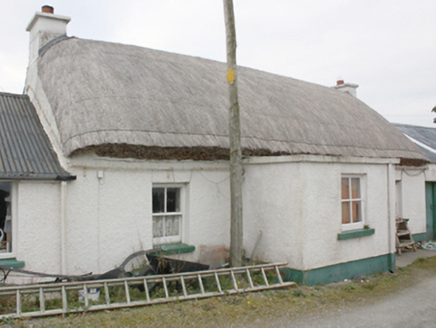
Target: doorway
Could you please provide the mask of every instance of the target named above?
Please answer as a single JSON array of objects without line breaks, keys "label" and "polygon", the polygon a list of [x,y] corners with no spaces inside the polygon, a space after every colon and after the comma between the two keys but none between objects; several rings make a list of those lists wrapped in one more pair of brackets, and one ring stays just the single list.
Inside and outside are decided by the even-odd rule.
[{"label": "doorway", "polygon": [[427,219],[426,226],[427,230],[426,240],[432,240],[436,239],[436,212],[434,208],[436,204],[436,182],[426,182],[426,215]]}]

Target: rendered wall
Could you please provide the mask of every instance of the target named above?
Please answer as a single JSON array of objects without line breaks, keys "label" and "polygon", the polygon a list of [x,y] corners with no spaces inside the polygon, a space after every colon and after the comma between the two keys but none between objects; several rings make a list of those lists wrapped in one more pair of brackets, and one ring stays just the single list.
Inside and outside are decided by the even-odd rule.
[{"label": "rendered wall", "polygon": [[[244,242],[250,256],[259,230],[263,231],[257,250],[257,256],[263,261],[287,261],[291,268],[298,270],[308,270],[361,259],[377,257],[395,252],[393,234],[393,215],[389,211],[389,205],[393,209],[393,199],[388,198],[388,164],[359,160],[352,164],[340,163],[338,159],[331,158],[324,162],[317,160],[312,163],[312,156],[300,161],[284,163],[251,163],[246,166],[244,192]],[[366,188],[365,195],[365,211],[366,223],[376,231],[373,235],[345,240],[338,240],[338,234],[342,232],[341,215],[341,174],[360,174],[364,176]],[[393,190],[394,186],[392,177],[390,184]]]},{"label": "rendered wall", "polygon": [[[25,270],[58,274],[61,272],[61,267],[60,200],[60,182],[26,181],[20,181],[17,185],[17,197],[13,200],[16,204],[15,220],[16,224],[16,249],[15,256],[18,261],[25,261]],[[30,282],[27,280],[18,280],[14,282]]]},{"label": "rendered wall", "polygon": [[428,170],[425,171],[425,180],[429,182],[436,182],[436,164],[429,164],[428,166]]},{"label": "rendered wall", "polygon": [[[185,193],[183,208],[184,213],[182,242],[196,246],[195,253],[185,256],[185,259],[205,262],[213,265],[217,263],[222,264],[225,260],[225,250],[229,245],[230,232],[229,223],[229,176],[227,163],[165,162],[107,159],[87,155],[73,159],[71,173],[77,176],[78,180],[68,183],[67,200],[67,269],[69,273],[104,272],[110,270],[119,265],[127,256],[136,251],[153,248],[152,237],[152,184],[183,184]],[[219,250],[220,254],[218,259],[209,254],[215,255]],[[103,177],[98,179],[99,170]]]},{"label": "rendered wall", "polygon": [[[292,269],[305,271],[394,253],[392,234],[394,220],[389,220],[388,165],[359,162],[354,164],[323,161],[302,161],[278,163],[271,158],[267,164],[246,163],[243,186],[244,194],[244,246],[247,257],[251,257],[261,230],[262,235],[257,246],[256,257],[267,262],[286,261]],[[127,256],[136,251],[152,248],[152,184],[181,184],[185,186],[184,209],[183,242],[196,246],[196,252],[182,257],[189,260],[204,262],[215,266],[224,262],[230,239],[229,205],[230,201],[228,165],[224,162],[207,163],[203,162],[158,162],[99,158],[93,155],[84,155],[73,159],[70,170],[78,179],[67,184],[66,233],[66,261],[68,274],[99,273],[107,271],[119,265]],[[21,182],[19,186],[18,237],[17,259],[26,262],[26,270],[61,273],[61,246],[60,183]],[[365,209],[366,224],[376,231],[373,235],[345,240],[338,240],[338,235],[342,230],[341,220],[340,181],[342,174],[359,174],[364,177]]]},{"label": "rendered wall", "polygon": [[399,201],[401,217],[409,219],[408,225],[412,234],[421,234],[426,232],[426,216],[425,191],[426,171],[418,169],[399,168],[396,172],[396,180],[401,182],[401,188],[400,195],[397,196],[401,198]]}]

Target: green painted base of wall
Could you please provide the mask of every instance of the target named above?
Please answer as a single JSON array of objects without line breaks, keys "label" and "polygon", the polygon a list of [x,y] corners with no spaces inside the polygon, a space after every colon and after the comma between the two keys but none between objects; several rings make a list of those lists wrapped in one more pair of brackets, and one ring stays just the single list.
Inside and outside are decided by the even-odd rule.
[{"label": "green painted base of wall", "polygon": [[320,268],[304,271],[291,269],[291,280],[301,285],[306,285],[311,286],[319,284],[326,284],[339,281],[346,279],[351,279],[359,275],[370,275],[378,272],[391,271],[395,271],[396,261],[395,254],[387,254],[381,256],[363,259]]},{"label": "green painted base of wall", "polygon": [[422,241],[427,241],[427,234],[425,233],[422,233],[418,234],[412,234],[412,236],[415,242]]}]

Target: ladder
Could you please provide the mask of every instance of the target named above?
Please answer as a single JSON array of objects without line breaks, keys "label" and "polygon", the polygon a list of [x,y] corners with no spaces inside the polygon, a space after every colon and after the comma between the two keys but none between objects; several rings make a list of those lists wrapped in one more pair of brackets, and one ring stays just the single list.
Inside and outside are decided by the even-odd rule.
[{"label": "ladder", "polygon": [[416,252],[416,247],[415,242],[411,233],[411,232],[408,227],[408,223],[409,219],[405,219],[401,218],[403,219],[398,219],[396,222],[396,248],[399,255],[403,254],[402,253],[402,248],[412,247],[413,251]]},{"label": "ladder", "polygon": [[287,282],[283,281],[280,270],[286,268],[287,263],[268,264],[183,273],[164,275],[154,275],[104,280],[44,284],[0,287],[0,319],[43,316],[141,306],[176,301],[197,299],[279,288],[297,285],[293,282]]}]

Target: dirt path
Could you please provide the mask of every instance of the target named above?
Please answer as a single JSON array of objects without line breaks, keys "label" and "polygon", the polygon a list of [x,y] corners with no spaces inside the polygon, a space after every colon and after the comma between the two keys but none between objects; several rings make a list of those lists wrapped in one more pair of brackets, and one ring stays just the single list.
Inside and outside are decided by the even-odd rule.
[{"label": "dirt path", "polygon": [[358,307],[348,309],[343,309],[333,314],[305,318],[293,323],[277,322],[278,326],[309,327],[394,327],[436,327],[436,276],[426,279],[410,288],[407,288],[374,303]]}]

